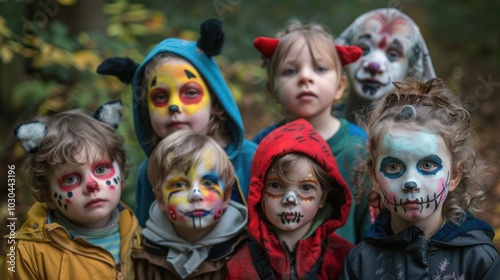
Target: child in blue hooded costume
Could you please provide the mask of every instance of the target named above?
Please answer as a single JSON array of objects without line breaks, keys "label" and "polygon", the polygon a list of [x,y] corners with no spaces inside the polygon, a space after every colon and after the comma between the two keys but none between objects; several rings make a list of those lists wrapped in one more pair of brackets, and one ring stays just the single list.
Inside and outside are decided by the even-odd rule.
[{"label": "child in blue hooded costume", "polygon": [[177,130],[187,129],[210,136],[221,145],[231,160],[240,184],[240,188],[235,187],[231,196],[232,200],[245,204],[248,191],[250,169],[256,145],[244,138],[244,127],[238,107],[216,63],[212,58],[220,53],[225,38],[220,20],[211,19],[202,23],[200,37],[197,42],[171,38],[165,39],[151,50],[140,65],[127,58],[108,58],[98,66],[97,73],[107,75],[116,75],[122,82],[133,85],[133,106],[135,131],[140,144],[148,157],[140,164],[137,177],[135,212],[143,228],[149,216],[150,205],[155,199],[151,185],[147,178],[147,169],[149,157],[155,146],[164,138]]}]

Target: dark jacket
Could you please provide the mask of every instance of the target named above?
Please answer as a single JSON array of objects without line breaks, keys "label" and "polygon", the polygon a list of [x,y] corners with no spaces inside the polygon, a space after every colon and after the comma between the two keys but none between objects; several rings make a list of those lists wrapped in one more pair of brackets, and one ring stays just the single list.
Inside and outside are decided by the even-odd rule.
[{"label": "dark jacket", "polygon": [[[247,245],[228,261],[228,279],[259,279],[258,269],[263,263],[267,268],[265,272],[273,277],[268,279],[307,279],[309,271],[314,270],[313,276],[317,279],[336,279],[342,269],[345,257],[353,245],[335,233],[335,230],[345,224],[351,205],[351,195],[348,187],[340,174],[334,158],[328,145],[309,123],[303,119],[299,119],[278,128],[269,134],[258,146],[252,166],[248,207],[249,218],[248,229],[253,241]],[[313,160],[328,173],[335,183],[327,199],[327,203],[332,210],[330,214],[324,222],[317,226],[309,236],[299,241],[295,247],[293,256],[288,250],[286,245],[279,241],[270,224],[264,216],[261,210],[261,198],[266,173],[275,158],[283,156],[290,153],[301,153]],[[252,249],[258,249],[262,254],[262,258],[257,259],[252,258]]]},{"label": "dark jacket", "polygon": [[428,240],[424,237],[424,232],[416,226],[409,227],[394,235],[390,226],[390,213],[384,212],[378,215],[372,227],[368,230],[364,241],[356,246],[349,254],[345,263],[344,271],[341,279],[463,279],[467,280],[490,279],[500,279],[500,259],[497,250],[492,242],[493,231],[490,225],[468,214],[464,222],[459,225],[448,222]]}]

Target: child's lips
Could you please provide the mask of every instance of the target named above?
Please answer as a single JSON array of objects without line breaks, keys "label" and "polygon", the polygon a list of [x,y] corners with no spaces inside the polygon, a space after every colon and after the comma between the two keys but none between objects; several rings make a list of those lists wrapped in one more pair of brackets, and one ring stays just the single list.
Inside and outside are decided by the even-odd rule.
[{"label": "child's lips", "polygon": [[106,201],[106,200],[98,198],[97,199],[93,199],[86,204],[85,204],[84,208],[94,208],[102,206]]},{"label": "child's lips", "polygon": [[298,94],[297,99],[306,99],[317,98],[316,94],[312,93],[314,92],[308,91],[304,91]]}]

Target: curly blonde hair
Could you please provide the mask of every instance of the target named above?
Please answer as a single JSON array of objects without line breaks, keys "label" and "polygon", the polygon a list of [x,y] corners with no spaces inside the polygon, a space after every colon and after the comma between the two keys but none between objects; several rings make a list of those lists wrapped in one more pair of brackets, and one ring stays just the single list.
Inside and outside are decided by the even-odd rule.
[{"label": "curly blonde hair", "polygon": [[[404,124],[416,129],[423,129],[438,135],[443,139],[451,154],[452,172],[461,172],[461,179],[454,191],[450,192],[443,206],[443,213],[448,220],[458,224],[465,218],[466,212],[480,212],[492,179],[486,171],[485,165],[480,156],[473,148],[471,142],[471,136],[472,130],[470,113],[466,110],[462,102],[452,91],[447,88],[440,79],[434,78],[425,83],[415,80],[394,83],[396,87],[395,92],[388,94],[375,104],[371,112],[358,112],[357,117],[358,122],[366,131],[368,135],[368,146],[369,158],[366,162],[366,167],[370,173],[374,171],[374,162],[377,146],[376,142],[379,137],[383,127],[389,123],[396,124]],[[414,109],[415,115],[409,118],[403,115],[402,108],[410,104]]]}]

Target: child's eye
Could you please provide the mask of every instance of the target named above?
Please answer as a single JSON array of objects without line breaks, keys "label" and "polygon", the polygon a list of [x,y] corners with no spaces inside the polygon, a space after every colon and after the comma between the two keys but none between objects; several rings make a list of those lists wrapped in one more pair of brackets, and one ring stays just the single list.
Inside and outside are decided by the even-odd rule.
[{"label": "child's eye", "polygon": [[72,175],[67,177],[63,180],[63,184],[66,185],[73,185],[77,184],[80,180],[80,178],[79,177],[75,175]]},{"label": "child's eye", "polygon": [[168,102],[168,97],[169,99],[168,93],[163,90],[159,89],[157,90],[155,90],[151,95],[151,100],[156,107],[160,107],[165,106]]},{"label": "child's eye", "polygon": [[403,168],[401,165],[395,163],[391,163],[384,167],[384,172],[391,174],[394,174],[399,172],[404,169]]},{"label": "child's eye", "polygon": [[420,164],[419,169],[429,172],[431,172],[435,170],[439,166],[436,163],[428,161],[427,161]]},{"label": "child's eye", "polygon": [[283,73],[286,76],[291,76],[297,74],[298,71],[294,68],[287,68],[289,69],[285,69]]},{"label": "child's eye", "polygon": [[362,51],[362,55],[364,56],[367,55],[370,51],[370,47],[368,45],[364,44],[359,44],[361,45],[357,45],[361,48]]},{"label": "child's eye", "polygon": [[300,189],[303,191],[308,192],[313,190],[316,188],[313,185],[308,184],[300,186]]},{"label": "child's eye", "polygon": [[172,186],[173,188],[177,188],[180,189],[185,188],[187,187],[187,183],[183,181],[177,181],[173,183]]},{"label": "child's eye", "polygon": [[98,175],[104,175],[108,173],[111,167],[108,165],[99,165],[101,166],[96,167],[94,171],[95,174]]},{"label": "child's eye", "polygon": [[217,183],[211,180],[204,180],[202,183],[203,186],[209,188],[213,188],[216,184]]},{"label": "child's eye", "polygon": [[193,98],[199,95],[200,94],[197,90],[193,89],[190,89],[184,92],[183,93],[184,96],[189,98]]},{"label": "child's eye", "polygon": [[387,57],[390,62],[393,62],[399,60],[402,56],[402,54],[398,51],[393,49],[389,49],[387,53]]},{"label": "child's eye", "polygon": [[272,181],[267,183],[265,189],[269,192],[273,194],[278,194],[282,192],[284,188],[283,187],[280,183],[275,181]]},{"label": "child's eye", "polygon": [[316,66],[316,71],[319,73],[323,73],[328,71],[328,68],[320,66],[318,66],[317,68]]}]

